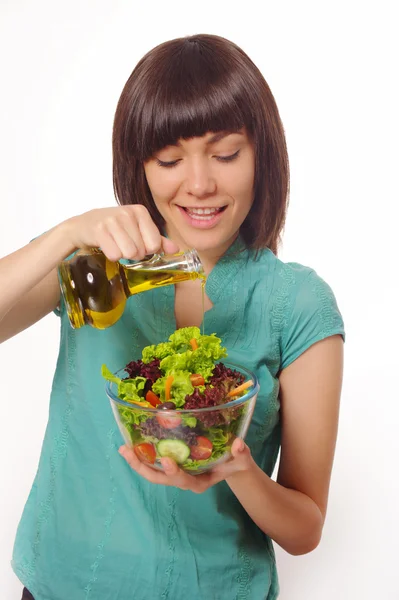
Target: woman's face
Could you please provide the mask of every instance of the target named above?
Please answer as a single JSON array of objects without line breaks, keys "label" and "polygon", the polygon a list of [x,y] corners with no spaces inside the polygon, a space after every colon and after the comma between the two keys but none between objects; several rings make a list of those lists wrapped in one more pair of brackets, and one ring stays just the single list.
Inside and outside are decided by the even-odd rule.
[{"label": "woman's face", "polygon": [[253,203],[255,160],[254,147],[245,130],[233,133],[226,132],[212,133],[186,140],[180,139],[176,145],[163,148],[144,164],[146,178],[156,206],[166,223],[167,234],[183,249],[192,247],[202,254],[216,255],[223,254],[234,240]]}]

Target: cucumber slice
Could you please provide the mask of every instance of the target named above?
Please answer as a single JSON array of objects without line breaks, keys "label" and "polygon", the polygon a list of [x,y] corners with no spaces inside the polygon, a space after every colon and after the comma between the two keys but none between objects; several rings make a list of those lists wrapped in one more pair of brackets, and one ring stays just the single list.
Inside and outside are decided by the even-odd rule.
[{"label": "cucumber slice", "polygon": [[184,442],[180,440],[170,439],[164,439],[159,441],[157,448],[158,452],[161,457],[169,457],[176,461],[177,464],[181,464],[186,461],[190,454],[190,448]]}]

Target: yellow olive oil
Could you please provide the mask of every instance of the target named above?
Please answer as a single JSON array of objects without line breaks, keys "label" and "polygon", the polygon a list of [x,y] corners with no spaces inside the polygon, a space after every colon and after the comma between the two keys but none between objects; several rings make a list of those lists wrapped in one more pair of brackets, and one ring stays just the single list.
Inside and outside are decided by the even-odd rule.
[{"label": "yellow olive oil", "polygon": [[204,277],[201,282],[202,300],[202,311],[203,315],[202,322],[202,335],[205,335],[205,292],[206,278]]},{"label": "yellow olive oil", "polygon": [[127,299],[132,295],[165,286],[189,280],[200,279],[205,283],[205,277],[201,263],[196,252],[191,250],[173,255],[155,255],[151,259],[126,265],[111,261],[98,249],[80,250],[72,259],[62,262],[59,268],[59,279],[68,314],[72,327],[79,328],[86,324],[90,325],[98,329],[104,329],[113,325],[123,314]]}]

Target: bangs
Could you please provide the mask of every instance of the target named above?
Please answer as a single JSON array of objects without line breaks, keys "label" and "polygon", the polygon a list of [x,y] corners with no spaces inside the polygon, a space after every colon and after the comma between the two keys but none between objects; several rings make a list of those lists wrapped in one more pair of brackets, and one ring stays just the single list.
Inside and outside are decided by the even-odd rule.
[{"label": "bangs", "polygon": [[195,94],[190,98],[184,89],[182,95],[178,97],[175,93],[169,102],[164,99],[156,99],[153,105],[153,111],[154,117],[148,115],[145,110],[140,122],[140,127],[134,126],[132,130],[136,132],[136,155],[139,160],[146,160],[159,150],[169,145],[174,145],[181,138],[186,139],[203,136],[208,132],[228,131],[235,132],[246,126],[246,119],[237,111],[237,107],[230,96],[225,94]]},{"label": "bangs", "polygon": [[248,88],[232,67],[231,61],[215,60],[211,52],[207,52],[207,47],[188,41],[173,54],[169,52],[163,62],[158,55],[156,64],[148,66],[144,72],[140,73],[140,83],[136,89],[140,89],[140,93],[129,99],[129,118],[126,123],[124,146],[125,155],[143,162],[156,152],[169,145],[174,145],[181,138],[186,139],[204,135],[208,132],[228,131],[235,132],[245,127],[251,136],[253,107],[254,99],[249,97]]}]

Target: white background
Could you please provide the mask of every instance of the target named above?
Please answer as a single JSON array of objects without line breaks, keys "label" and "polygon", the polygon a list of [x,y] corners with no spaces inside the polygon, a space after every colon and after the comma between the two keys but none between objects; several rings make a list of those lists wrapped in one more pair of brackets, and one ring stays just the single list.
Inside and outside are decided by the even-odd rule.
[{"label": "white background", "polygon": [[[398,392],[395,374],[398,368],[397,229],[394,214],[397,202],[398,139],[397,36],[392,2],[317,1],[175,2],[99,1],[1,0],[0,7],[0,190],[1,196],[0,255],[8,254],[63,219],[94,207],[114,205],[111,176],[111,135],[113,115],[120,92],[135,63],[155,44],[182,35],[203,32],[220,34],[240,44],[262,70],[276,98],[286,130],[292,170],[291,204],[281,257],[313,266],[335,291],[347,328],[346,363],[339,436],[326,525],[321,545],[311,554],[294,558],[277,548],[282,600],[393,600],[399,598],[397,537],[399,532],[398,507]],[[9,565],[16,527],[35,472],[47,417],[49,394],[58,348],[58,320],[51,316],[0,347],[1,383],[0,422],[0,597],[4,600],[20,600],[20,586]]]}]

